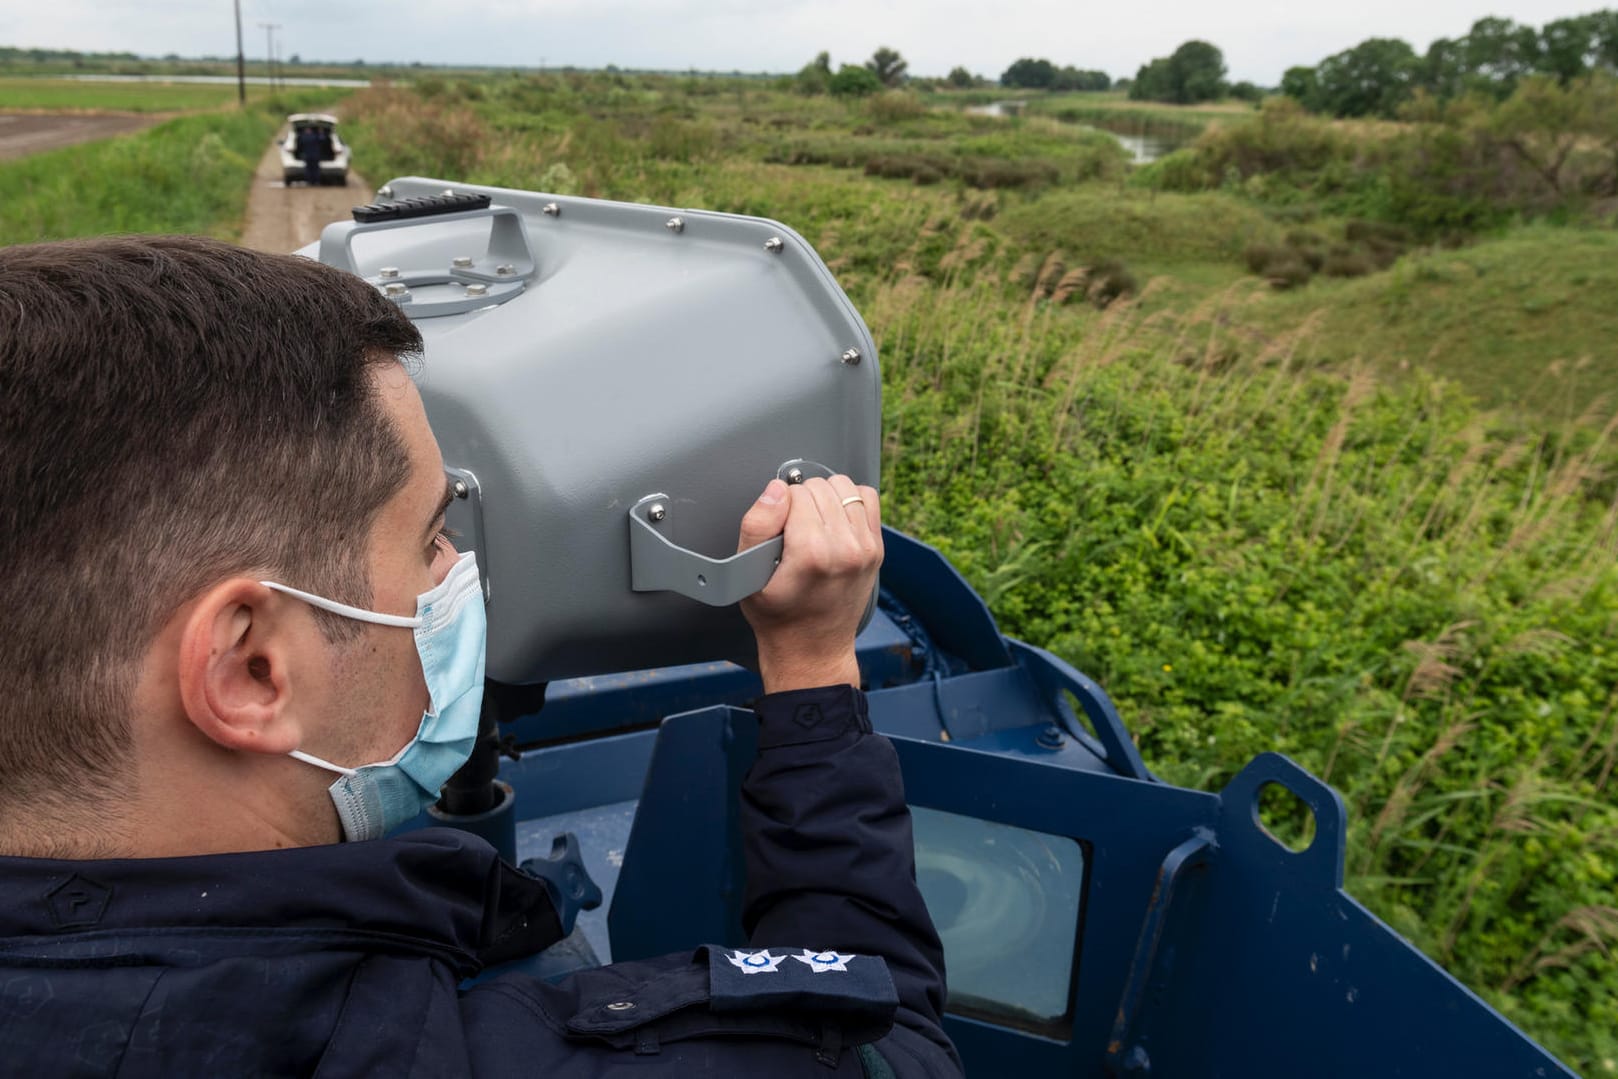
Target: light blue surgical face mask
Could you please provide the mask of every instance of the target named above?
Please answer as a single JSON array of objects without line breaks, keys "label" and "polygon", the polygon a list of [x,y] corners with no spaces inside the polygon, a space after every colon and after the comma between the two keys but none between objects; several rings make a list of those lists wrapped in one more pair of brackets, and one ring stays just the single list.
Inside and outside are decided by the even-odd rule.
[{"label": "light blue surgical face mask", "polygon": [[465,553],[439,585],[418,597],[415,618],[363,610],[267,580],[261,584],[343,617],[380,625],[412,629],[431,701],[414,737],[389,760],[349,769],[298,750],[289,753],[293,758],[340,775],[329,789],[347,841],[374,839],[410,820],[438,798],[441,786],[467,761],[476,738],[484,684],[486,627],[483,598],[474,554]]}]

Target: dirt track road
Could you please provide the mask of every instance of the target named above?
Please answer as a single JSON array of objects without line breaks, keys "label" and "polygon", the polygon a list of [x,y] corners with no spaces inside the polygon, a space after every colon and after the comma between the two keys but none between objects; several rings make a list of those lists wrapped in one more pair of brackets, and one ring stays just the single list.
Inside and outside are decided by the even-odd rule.
[{"label": "dirt track road", "polygon": [[306,187],[300,183],[289,187],[284,183],[278,148],[272,143],[260,163],[250,192],[245,225],[241,240],[242,246],[273,253],[287,253],[316,240],[325,224],[348,218],[353,207],[373,201],[373,193],[363,178],[351,170],[347,186]]},{"label": "dirt track road", "polygon": [[114,113],[92,114],[24,114],[0,114],[0,160],[19,157],[41,151],[139,130],[160,121],[161,116]]}]

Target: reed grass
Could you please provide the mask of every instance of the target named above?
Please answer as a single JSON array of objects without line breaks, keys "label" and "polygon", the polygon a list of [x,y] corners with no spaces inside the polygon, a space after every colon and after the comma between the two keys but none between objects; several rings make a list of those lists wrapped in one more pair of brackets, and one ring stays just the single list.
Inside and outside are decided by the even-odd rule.
[{"label": "reed grass", "polygon": [[[1226,192],[1156,199],[1110,180],[1044,191],[976,191],[958,182],[922,186],[828,165],[792,165],[773,156],[784,139],[972,139],[958,119],[900,118],[888,129],[858,107],[737,87],[702,93],[674,80],[551,81],[446,88],[427,103],[389,91],[357,97],[361,133],[386,162],[378,174],[464,169],[453,178],[757,214],[787,221],[815,242],[875,332],[883,361],[885,514],[892,523],[939,546],[986,597],[1007,632],[1053,649],[1109,688],[1154,770],[1176,783],[1215,790],[1257,753],[1277,748],[1335,784],[1349,804],[1348,890],[1579,1070],[1598,1075],[1618,1068],[1618,917],[1618,451],[1618,420],[1591,394],[1565,414],[1481,412],[1468,392],[1430,367],[1428,321],[1392,318],[1365,295],[1380,287],[1422,302],[1420,272],[1317,283],[1283,298],[1239,269],[1241,234],[1282,228]],[[1498,314],[1521,333],[1515,355],[1545,367],[1602,317],[1575,304],[1556,323]],[[1084,301],[1100,253],[1174,270],[1101,308]],[[1003,131],[1008,159],[1044,153],[1034,129]],[[1521,230],[1500,243],[1551,244],[1586,233]],[[1575,300],[1579,286],[1545,263],[1546,287]]]},{"label": "reed grass", "polygon": [[1597,1074],[1618,1051],[1610,1016],[1618,994],[1613,907],[1618,821],[1611,762],[1618,739],[1618,554],[1610,422],[1559,441],[1480,414],[1454,387],[1419,376],[1388,382],[1368,368],[1311,369],[1317,326],[1305,325],[1271,343],[1264,358],[1231,359],[1225,345],[1237,312],[1264,297],[1241,287],[1190,310],[1152,314],[1150,297],[1097,314],[1032,304],[1019,311],[983,298],[1002,291],[981,281],[923,286],[884,282],[866,313],[882,335],[889,437],[885,478],[891,520],[938,543],[988,596],[1007,631],[1046,645],[1098,678],[1114,694],[1154,769],[1176,782],[1215,789],[1257,752],[1277,747],[1338,786],[1350,805],[1348,889],[1578,1068]]}]

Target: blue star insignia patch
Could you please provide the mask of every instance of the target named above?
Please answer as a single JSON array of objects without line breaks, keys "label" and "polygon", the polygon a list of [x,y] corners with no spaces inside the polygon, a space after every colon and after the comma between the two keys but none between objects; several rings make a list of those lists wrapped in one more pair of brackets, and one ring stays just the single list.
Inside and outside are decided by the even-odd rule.
[{"label": "blue star insignia patch", "polygon": [[755,1011],[777,1009],[855,1015],[878,1021],[890,1021],[899,999],[885,961],[881,957],[848,953],[832,949],[789,948],[726,948],[706,946],[709,976],[710,1006],[715,1012]]},{"label": "blue star insignia patch", "polygon": [[817,972],[832,971],[847,972],[849,962],[859,958],[855,955],[843,954],[832,951],[813,953],[806,949],[801,954],[792,957]]},{"label": "blue star insignia patch", "polygon": [[772,956],[769,951],[749,952],[737,950],[727,956],[729,962],[746,974],[775,972],[786,956]]}]

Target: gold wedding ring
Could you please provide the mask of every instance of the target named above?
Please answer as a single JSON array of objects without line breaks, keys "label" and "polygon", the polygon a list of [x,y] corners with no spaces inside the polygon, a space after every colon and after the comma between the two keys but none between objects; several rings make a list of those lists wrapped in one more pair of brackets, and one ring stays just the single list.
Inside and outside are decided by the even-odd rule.
[{"label": "gold wedding ring", "polygon": [[845,507],[857,503],[863,503],[863,497],[856,495],[854,496],[850,496],[841,500],[841,505]]}]

